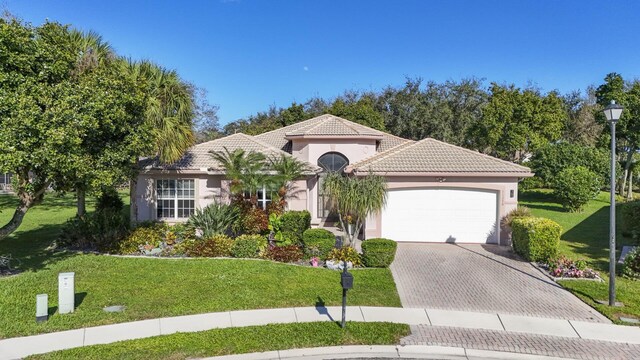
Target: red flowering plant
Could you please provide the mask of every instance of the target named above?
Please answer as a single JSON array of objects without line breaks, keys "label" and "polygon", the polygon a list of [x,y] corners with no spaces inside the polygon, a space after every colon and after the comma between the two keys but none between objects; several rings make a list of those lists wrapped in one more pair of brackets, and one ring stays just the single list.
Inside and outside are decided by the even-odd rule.
[{"label": "red flowering plant", "polygon": [[588,267],[584,260],[572,260],[563,255],[552,260],[547,264],[549,272],[551,275],[557,278],[583,278],[594,279],[599,278],[599,273]]}]

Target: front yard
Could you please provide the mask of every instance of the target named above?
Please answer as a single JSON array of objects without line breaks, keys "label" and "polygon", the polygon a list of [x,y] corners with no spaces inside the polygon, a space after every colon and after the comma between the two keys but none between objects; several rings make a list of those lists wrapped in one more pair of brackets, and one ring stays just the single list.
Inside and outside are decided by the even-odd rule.
[{"label": "front yard", "polygon": [[[10,254],[19,260],[22,273],[0,279],[0,338],[4,338],[151,318],[230,310],[300,306],[313,306],[319,303],[338,306],[341,302],[340,276],[338,272],[320,268],[303,267],[259,260],[221,259],[160,259],[128,258],[54,251],[47,248],[58,235],[62,223],[74,215],[73,198],[69,196],[59,197],[49,194],[43,204],[29,211],[20,229],[9,238],[0,242],[0,254]],[[400,306],[400,301],[389,269],[354,269],[354,288],[349,294],[350,305]],[[76,272],[76,312],[63,316],[56,313],[57,299],[57,273],[71,271]],[[50,320],[42,324],[35,324],[35,296],[40,293],[49,293]],[[15,199],[3,194],[0,198],[0,223],[6,222],[12,214]],[[120,313],[103,312],[103,306],[124,305],[126,310]]]},{"label": "front yard", "polygon": [[[560,246],[560,253],[574,259],[586,259],[594,269],[600,272],[603,278],[608,279],[609,253],[609,193],[602,192],[596,199],[589,202],[581,213],[573,213],[565,211],[560,204],[555,202],[549,191],[543,190],[533,190],[520,195],[520,204],[529,207],[535,216],[548,218],[555,221],[561,225],[563,229]],[[608,300],[608,282],[574,281],[560,281],[561,285],[568,289],[590,305],[617,323],[624,323],[619,320],[620,316],[635,318],[640,318],[640,282],[618,277],[616,278],[617,300],[623,302],[625,306],[621,308],[614,308],[597,303],[597,300]],[[632,240],[622,238],[620,213],[618,205],[617,218],[617,238],[618,250],[623,245],[632,245]]]}]

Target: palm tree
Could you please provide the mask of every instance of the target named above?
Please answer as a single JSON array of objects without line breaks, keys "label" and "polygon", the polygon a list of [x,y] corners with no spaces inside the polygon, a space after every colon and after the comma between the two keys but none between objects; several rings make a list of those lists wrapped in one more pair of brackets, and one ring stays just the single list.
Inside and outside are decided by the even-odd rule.
[{"label": "palm tree", "polygon": [[[145,114],[145,121],[148,127],[152,129],[153,150],[150,156],[157,156],[161,163],[169,164],[179,160],[187,149],[195,143],[194,125],[195,107],[193,88],[187,83],[183,81],[175,71],[165,69],[149,61],[134,62],[130,61],[123,61],[123,72],[145,85],[145,91],[148,99]],[[137,185],[136,175],[132,175],[130,187],[131,207],[132,218],[137,220],[137,205],[135,201],[135,189]]]},{"label": "palm tree", "polygon": [[[348,177],[336,172],[326,174],[323,184],[323,191],[330,196],[332,206],[337,212],[339,216],[339,220],[348,240],[347,245],[355,246],[355,239],[361,230],[367,217],[382,210],[385,205],[387,196],[387,190],[386,181],[384,177],[378,175],[370,174],[364,177]],[[349,226],[345,226],[345,221],[355,227],[353,232],[349,231]]]},{"label": "palm tree", "polygon": [[253,203],[256,204],[258,191],[265,183],[267,176],[265,163],[266,157],[261,153],[251,151],[251,153],[239,148],[231,151],[225,147],[222,151],[212,151],[211,155],[221,166],[225,170],[227,178],[231,179],[230,190],[232,194],[239,194],[245,191],[249,192]]},{"label": "palm tree", "polygon": [[269,159],[270,165],[270,169],[276,172],[276,176],[270,177],[270,184],[277,192],[280,198],[286,201],[286,198],[292,195],[293,185],[292,187],[292,182],[300,178],[311,170],[308,164],[285,154],[280,154],[280,156],[274,156]]}]

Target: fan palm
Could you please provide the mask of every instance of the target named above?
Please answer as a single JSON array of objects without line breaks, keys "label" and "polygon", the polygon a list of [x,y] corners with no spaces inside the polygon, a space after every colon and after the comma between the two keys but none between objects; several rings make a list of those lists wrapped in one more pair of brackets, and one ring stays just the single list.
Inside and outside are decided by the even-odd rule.
[{"label": "fan palm", "polygon": [[[133,62],[135,61],[123,61],[123,69],[125,74],[132,77],[137,81],[145,85],[145,90],[147,97],[147,106],[145,112],[145,123],[150,128],[153,144],[151,156],[157,156],[160,162],[167,164],[179,160],[187,149],[195,143],[194,127],[195,107],[194,96],[192,87],[181,79],[175,71],[165,69],[149,61]],[[130,183],[131,211],[133,219],[137,219],[137,205],[135,200],[135,189],[137,185],[135,174]]]}]

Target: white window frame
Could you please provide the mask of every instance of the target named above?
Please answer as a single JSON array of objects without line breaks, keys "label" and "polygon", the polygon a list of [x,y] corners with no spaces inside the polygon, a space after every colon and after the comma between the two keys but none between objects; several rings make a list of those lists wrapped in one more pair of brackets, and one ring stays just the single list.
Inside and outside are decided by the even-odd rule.
[{"label": "white window frame", "polygon": [[[266,185],[263,185],[261,189],[258,190],[258,194],[260,190],[261,192],[262,190],[262,197],[257,198],[258,206],[265,210],[267,209],[268,202],[269,204],[272,200],[271,198],[267,198],[267,189]],[[243,195],[245,199],[249,199],[251,198],[251,194],[249,192],[245,191]]]},{"label": "white window frame", "polygon": [[[157,219],[162,220],[173,220],[186,219],[195,212],[196,206],[196,179],[190,178],[161,178],[155,180],[156,205],[155,214]],[[159,213],[159,209],[161,202],[166,200],[173,201],[173,216],[166,217]],[[172,196],[165,196],[159,193],[158,188],[160,182],[167,181],[169,184],[174,183],[173,192]],[[183,181],[190,182],[191,186],[185,190],[192,190],[193,195],[181,196],[178,195],[178,181]],[[193,201],[193,207],[185,208],[187,207],[179,207],[179,201]],[[179,209],[189,210],[189,216],[179,216]],[[170,193],[171,191],[171,187],[169,187]],[[182,189],[184,192],[185,188]]]}]

